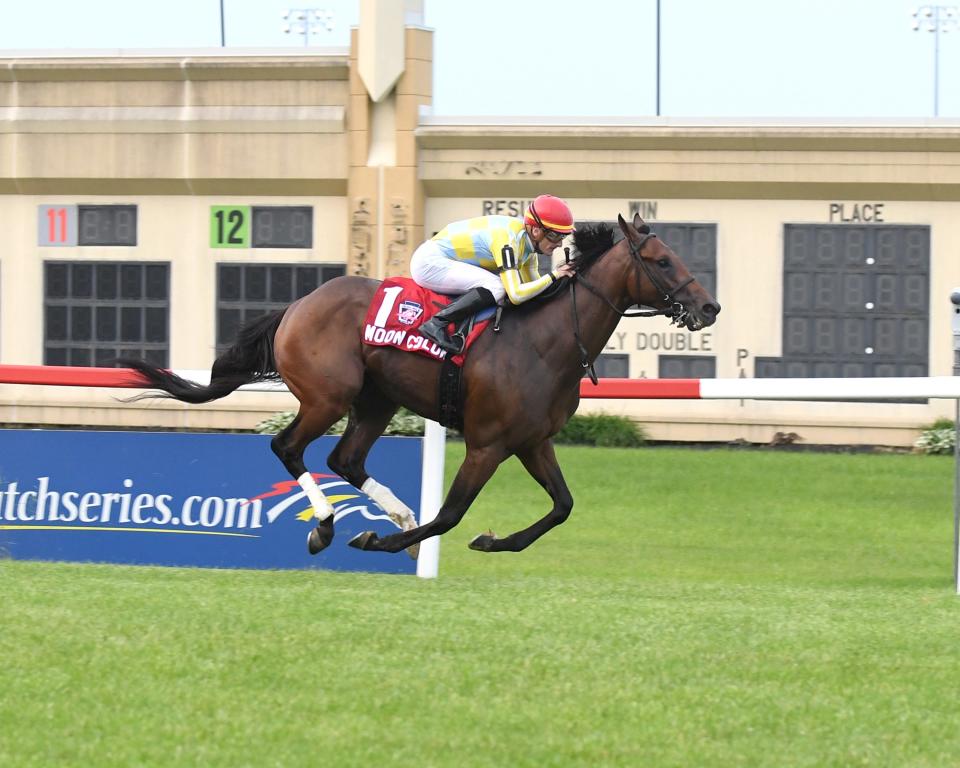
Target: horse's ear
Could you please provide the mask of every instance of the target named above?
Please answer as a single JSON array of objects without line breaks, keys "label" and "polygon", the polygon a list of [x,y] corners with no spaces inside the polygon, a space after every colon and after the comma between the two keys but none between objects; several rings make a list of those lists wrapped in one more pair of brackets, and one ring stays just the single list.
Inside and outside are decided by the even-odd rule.
[{"label": "horse's ear", "polygon": [[637,231],[643,234],[650,234],[650,227],[644,222],[639,213],[635,213],[633,222],[633,226],[637,229]]},{"label": "horse's ear", "polygon": [[618,222],[621,229],[625,237],[629,240],[633,240],[633,233],[631,233],[629,226],[621,214],[618,213]]}]

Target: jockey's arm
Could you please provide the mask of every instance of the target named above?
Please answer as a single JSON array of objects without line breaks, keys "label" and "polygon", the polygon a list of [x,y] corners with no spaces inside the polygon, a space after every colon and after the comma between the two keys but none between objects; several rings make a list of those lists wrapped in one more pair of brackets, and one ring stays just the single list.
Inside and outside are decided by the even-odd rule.
[{"label": "jockey's arm", "polygon": [[511,245],[504,245],[500,252],[499,274],[507,295],[512,304],[518,305],[540,294],[557,280],[557,275],[550,273],[539,277],[536,256],[521,265],[517,264],[516,255]]}]

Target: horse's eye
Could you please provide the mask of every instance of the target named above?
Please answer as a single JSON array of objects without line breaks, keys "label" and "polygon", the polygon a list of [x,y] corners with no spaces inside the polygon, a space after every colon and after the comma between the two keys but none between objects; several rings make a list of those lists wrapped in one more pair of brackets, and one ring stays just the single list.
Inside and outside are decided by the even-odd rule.
[{"label": "horse's eye", "polygon": [[669,259],[666,258],[662,258],[657,262],[659,267],[663,268],[667,268],[670,264]]}]

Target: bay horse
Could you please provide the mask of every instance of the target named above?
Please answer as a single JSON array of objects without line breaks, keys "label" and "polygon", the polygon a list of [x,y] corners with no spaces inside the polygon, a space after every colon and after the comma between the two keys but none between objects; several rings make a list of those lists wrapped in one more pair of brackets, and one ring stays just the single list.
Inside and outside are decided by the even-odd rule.
[{"label": "bay horse", "polygon": [[311,553],[322,551],[333,539],[333,509],[302,461],[306,447],[349,411],[347,428],[326,461],[331,470],[383,507],[402,530],[382,537],[368,530],[348,542],[358,549],[391,552],[416,547],[423,539],[442,534],[457,525],[502,461],[514,454],[553,500],[553,508],[535,523],[504,538],[482,533],[470,542],[471,549],[487,552],[522,550],[569,517],[574,502],[560,470],[551,439],[578,408],[580,379],[605,346],[628,307],[644,304],[694,332],[714,323],[721,306],[688,271],[681,260],[637,215],[631,224],[617,216],[624,238],[615,245],[613,230],[605,224],[581,227],[574,235],[576,275],[551,298],[530,301],[505,313],[499,333],[487,329],[472,346],[463,368],[463,435],[467,452],[435,520],[418,527],[413,512],[388,489],[369,476],[364,467],[367,454],[401,404],[428,419],[438,420],[439,361],[391,348],[363,344],[363,322],[380,281],[347,275],[327,282],[283,310],[256,319],[241,330],[235,344],[213,362],[209,386],[195,383],[140,360],[120,361],[140,373],[155,392],[139,396],[170,397],[193,404],[219,399],[246,383],[281,378],[300,403],[296,419],[272,439],[271,448],[306,493],[318,522],[307,538]]}]

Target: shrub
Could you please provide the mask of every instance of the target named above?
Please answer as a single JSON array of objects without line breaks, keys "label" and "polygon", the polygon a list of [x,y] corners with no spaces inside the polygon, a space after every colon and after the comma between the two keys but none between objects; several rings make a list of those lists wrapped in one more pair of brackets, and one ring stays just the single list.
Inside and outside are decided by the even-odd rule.
[{"label": "shrub", "polygon": [[[418,436],[424,434],[424,419],[402,407],[394,416],[384,432],[387,435],[411,435]],[[295,413],[291,411],[277,413],[255,425],[254,431],[260,434],[275,434],[279,432],[291,423],[295,417]],[[330,428],[326,434],[339,435],[344,432],[347,422],[347,417],[343,417]]]},{"label": "shrub", "polygon": [[254,432],[261,434],[277,434],[290,424],[295,417],[294,411],[285,411],[279,412],[260,422],[254,428]]},{"label": "shrub", "polygon": [[594,415],[574,415],[553,440],[557,443],[617,447],[634,447],[642,445],[646,442],[646,434],[641,426],[627,417],[602,414]]},{"label": "shrub", "polygon": [[955,423],[947,418],[940,418],[924,430],[919,438],[915,441],[914,446],[915,451],[930,455],[949,455],[954,453],[956,442]]},{"label": "shrub", "polygon": [[[617,447],[633,447],[645,444],[647,438],[642,427],[627,417],[601,414],[597,415],[574,415],[554,439],[556,443]],[[391,421],[384,433],[388,435],[422,435],[424,431],[424,419],[402,407]],[[288,411],[275,414],[256,425],[255,432],[262,434],[276,434],[292,422],[296,413]],[[331,427],[326,434],[341,435],[348,421],[345,417]]]},{"label": "shrub", "polygon": [[420,416],[412,412],[405,408],[400,408],[397,413],[393,416],[384,434],[398,436],[423,436],[425,427],[425,420]]}]

